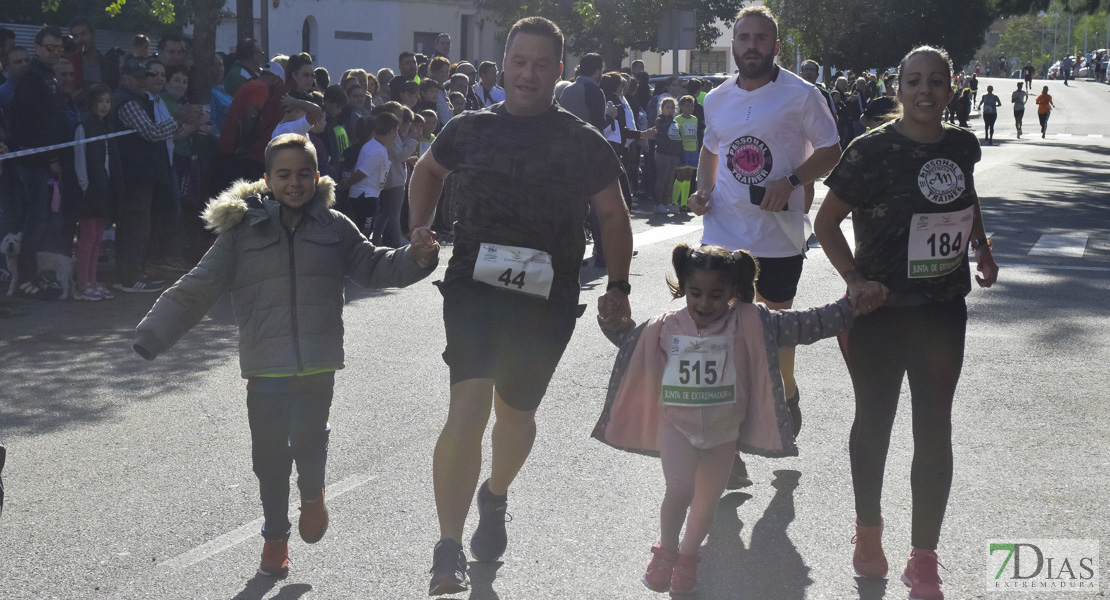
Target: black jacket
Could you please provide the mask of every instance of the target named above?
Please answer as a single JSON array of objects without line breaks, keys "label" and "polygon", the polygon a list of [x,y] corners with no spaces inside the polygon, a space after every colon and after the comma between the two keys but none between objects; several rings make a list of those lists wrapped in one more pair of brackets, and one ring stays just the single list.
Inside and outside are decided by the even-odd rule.
[{"label": "black jacket", "polygon": [[[34,56],[15,86],[9,122],[12,128],[13,151],[64,143],[71,139],[66,117],[66,103],[64,95],[59,89],[52,69]],[[26,165],[47,167],[53,161],[59,160],[59,151],[53,151],[17,159]]]}]

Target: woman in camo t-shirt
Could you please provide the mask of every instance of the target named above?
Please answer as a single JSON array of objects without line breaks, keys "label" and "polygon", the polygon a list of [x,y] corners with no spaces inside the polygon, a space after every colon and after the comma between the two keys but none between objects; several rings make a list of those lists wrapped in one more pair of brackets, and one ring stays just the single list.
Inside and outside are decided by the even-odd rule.
[{"label": "woman in camo t-shirt", "polygon": [[[902,105],[902,116],[852,141],[826,182],[830,190],[816,218],[815,231],[834,267],[842,274],[860,312],[846,344],[846,356],[855,389],[856,411],[849,444],[856,503],[855,571],[862,577],[884,578],[888,565],[881,546],[882,522],[880,501],[885,463],[902,381],[908,372],[914,425],[914,453],[911,477],[913,500],[911,557],[902,576],[912,598],[942,600],[935,552],[952,481],[951,406],[962,366],[967,313],[964,297],[971,291],[968,245],[978,261],[979,285],[989,287],[996,279],[998,269],[989,251],[972,173],[982,154],[975,133],[942,123],[944,108],[952,98],[950,61],[944,50],[921,46],[911,51],[899,65],[897,98]],[[854,255],[839,227],[847,214],[852,213],[856,241]]]}]

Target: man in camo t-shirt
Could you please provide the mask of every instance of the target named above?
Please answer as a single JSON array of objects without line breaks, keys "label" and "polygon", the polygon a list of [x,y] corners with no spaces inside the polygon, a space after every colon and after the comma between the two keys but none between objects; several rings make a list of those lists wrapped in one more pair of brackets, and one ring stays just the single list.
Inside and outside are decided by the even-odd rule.
[{"label": "man in camo t-shirt", "polygon": [[471,554],[479,561],[497,560],[507,547],[505,526],[508,488],[529,455],[536,433],[535,412],[584,307],[579,306],[578,273],[585,249],[584,222],[591,206],[600,218],[609,279],[603,325],[615,329],[629,322],[628,273],[632,250],[630,221],[617,180],[620,166],[614,151],[597,130],[554,104],[554,87],[561,74],[562,34],[552,22],[534,16],[520,21],[509,32],[504,60],[505,102],[452,118],[417,164],[412,178],[410,194],[413,240],[432,238],[427,226],[446,176],[454,175],[458,206],[454,250],[441,286],[447,346],[442,356],[450,369],[451,393],[449,414],[434,453],[433,476],[441,539],[435,546],[429,595],[465,592],[467,560],[461,544],[465,521],[482,466],[481,445],[491,407],[495,410],[491,475],[477,492],[479,524],[470,541]]}]

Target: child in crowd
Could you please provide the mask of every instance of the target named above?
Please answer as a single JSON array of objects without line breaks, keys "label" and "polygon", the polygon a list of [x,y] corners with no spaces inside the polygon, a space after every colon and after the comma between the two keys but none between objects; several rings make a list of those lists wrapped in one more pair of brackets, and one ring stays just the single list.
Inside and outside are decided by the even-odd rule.
[{"label": "child in crowd", "polygon": [[274,139],[281,135],[291,133],[307,136],[317,122],[322,120],[323,110],[321,106],[313,102],[308,94],[298,91],[293,91],[282,97],[281,102],[284,109],[284,119],[275,127],[272,137]]},{"label": "child in crowd", "polygon": [[329,168],[335,179],[342,178],[342,158],[350,143],[349,137],[344,125],[343,115],[348,103],[347,95],[339,85],[331,85],[325,91],[323,104],[325,116],[325,121],[323,137],[331,162]]},{"label": "child in crowd", "polygon": [[337,189],[347,191],[349,199],[349,209],[356,226],[369,237],[373,231],[373,222],[378,206],[380,196],[387,179],[391,165],[388,148],[392,148],[398,137],[400,118],[388,111],[379,111],[377,115],[360,120],[360,128],[369,126],[371,137],[359,149],[357,161],[350,176],[339,183]]},{"label": "child in crowd", "polygon": [[419,151],[422,156],[430,148],[436,137],[434,133],[438,126],[438,116],[434,110],[425,110],[418,113],[424,118],[424,123],[419,140]]},{"label": "child in crowd", "polygon": [[668,95],[660,101],[659,114],[655,121],[656,138],[656,148],[654,153],[655,171],[655,197],[657,202],[656,213],[667,214],[671,211],[664,199],[672,197],[672,189],[676,189],[676,171],[682,163],[683,155],[683,145],[681,133],[675,118],[676,107],[675,100]]},{"label": "child in crowd", "polygon": [[[76,179],[81,191],[78,212],[78,238],[75,269],[77,288],[76,299],[94,301],[114,298],[108,288],[97,281],[97,271],[101,243],[106,224],[114,215],[114,198],[122,197],[122,176],[118,151],[115,140],[111,139],[74,146],[74,167]],[[101,83],[91,86],[87,96],[87,112],[73,134],[76,141],[107,134],[112,132],[107,117],[111,107],[112,90]]]},{"label": "child in crowd", "polygon": [[436,81],[429,78],[424,78],[419,85],[419,100],[412,109],[418,112],[422,112],[429,109],[435,111],[438,104],[439,93],[443,90],[442,86]]},{"label": "child in crowd", "polygon": [[299,533],[308,544],[321,540],[330,521],[324,501],[325,468],[330,428],[328,422],[336,371],[344,367],[342,314],[345,277],[367,287],[407,286],[428,276],[437,264],[439,247],[435,242],[393,250],[373,247],[347,218],[330,208],[334,204],[333,181],[320,177],[314,148],[305,136],[289,134],[271,140],[265,151],[265,178],[255,182],[239,181],[208,204],[202,216],[219,237],[197,267],[164,293],[137,327],[134,349],[148,361],[170,348],[207,313],[226,291],[230,291],[240,331],[240,366],[247,383],[247,408],[252,440],[253,467],[258,479],[265,520],[261,534],[265,540],[259,574],[282,578],[288,574],[289,499],[291,466],[296,462],[301,502]]},{"label": "child in crowd", "polygon": [[699,160],[698,134],[699,120],[694,114],[695,101],[693,96],[685,95],[680,98],[679,103],[680,115],[675,117],[682,143],[682,150],[683,162],[681,167],[677,169],[675,177],[676,181],[673,188],[673,206],[676,211],[689,212],[688,202],[691,191],[691,182],[695,179]]},{"label": "child in crowd", "polygon": [[[653,557],[641,581],[652,591],[691,594],[696,588],[699,548],[709,531],[738,449],[767,457],[797,456],[797,452],[779,370],[778,348],[811,343],[837,334],[852,324],[853,308],[850,299],[803,311],[774,311],[754,302],[758,265],[747,251],[732,252],[716,246],[691,247],[680,243],[671,254],[677,280],[667,280],[673,298],[686,298],[686,307],[649,319],[645,324],[610,336],[620,347],[602,415],[592,436],[619,449],[642,453],[659,453],[667,486],[660,512],[660,540],[651,550]],[[610,308],[601,297],[598,314],[605,315]],[[679,538],[685,521],[685,535]]]},{"label": "child in crowd", "polygon": [[[307,136],[313,144],[317,154],[321,175],[325,175],[334,179],[339,177],[339,169],[332,166],[331,150],[325,136],[327,124],[326,116],[322,116],[313,125]],[[311,102],[321,109],[323,115],[325,110],[323,92],[316,90],[309,94]]]},{"label": "child in crowd", "polygon": [[461,92],[453,91],[449,94],[448,98],[454,115],[458,115],[465,111],[466,103],[466,97]]}]

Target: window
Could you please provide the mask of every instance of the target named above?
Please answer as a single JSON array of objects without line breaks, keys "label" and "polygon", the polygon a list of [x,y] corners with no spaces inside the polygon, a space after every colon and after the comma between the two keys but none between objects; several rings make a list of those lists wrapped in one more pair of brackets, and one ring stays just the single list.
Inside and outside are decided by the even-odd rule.
[{"label": "window", "polygon": [[687,72],[692,73],[724,73],[728,71],[728,56],[726,51],[722,50],[714,50],[709,52],[691,51],[689,61],[689,68]]}]

